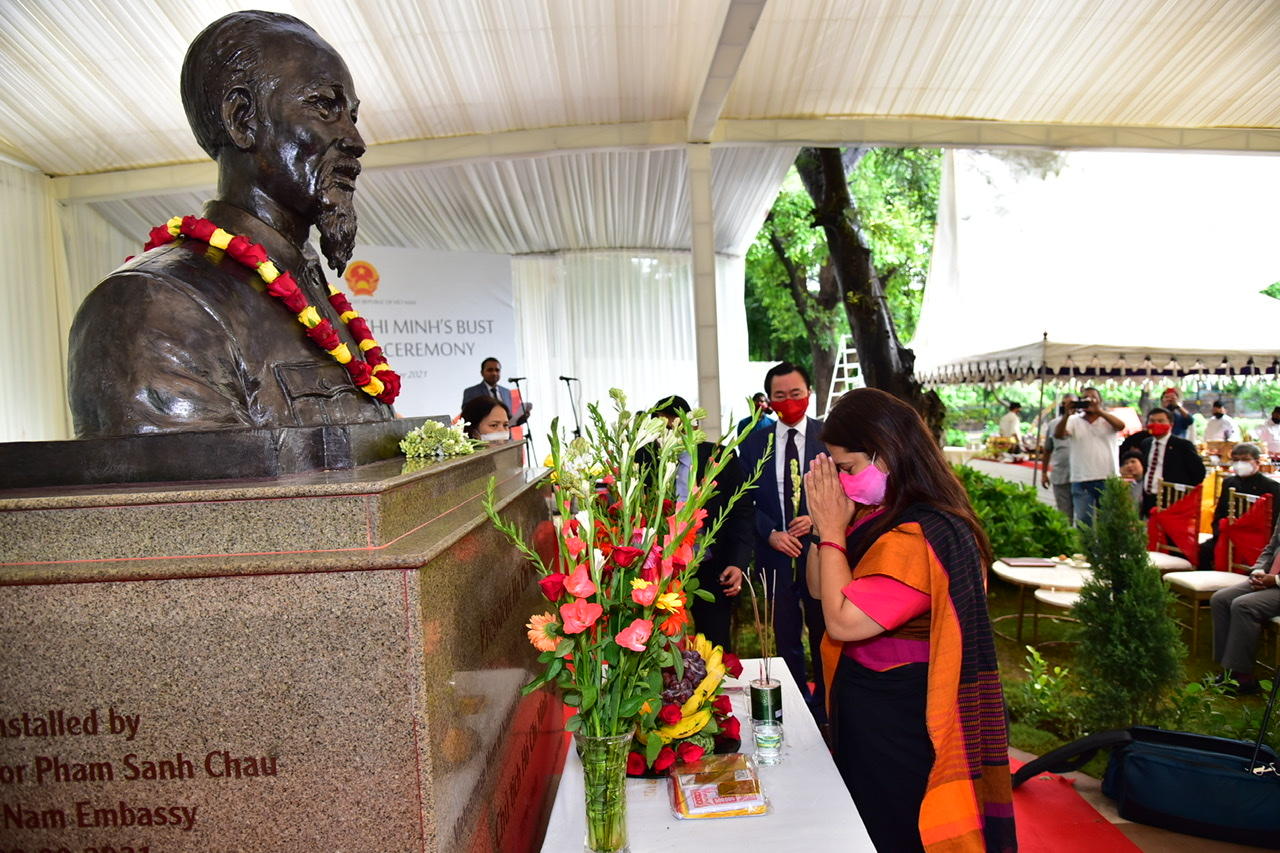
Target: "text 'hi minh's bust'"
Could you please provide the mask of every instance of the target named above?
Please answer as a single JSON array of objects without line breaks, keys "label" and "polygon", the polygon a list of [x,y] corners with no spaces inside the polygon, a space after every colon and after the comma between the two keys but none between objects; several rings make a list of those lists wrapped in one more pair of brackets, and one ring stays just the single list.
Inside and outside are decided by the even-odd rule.
[{"label": "text 'hi minh's bust'", "polygon": [[[201,240],[179,239],[127,261],[95,288],[78,311],[69,336],[69,393],[76,433],[79,438],[244,427],[275,427],[382,421],[395,417],[391,406],[356,387],[346,369],[307,336],[297,318],[270,294],[259,274]],[[287,15],[250,11],[231,14],[211,24],[193,40],[184,61],[181,80],[182,101],[196,139],[218,164],[218,191],[203,213],[214,225],[262,246],[277,267],[291,272],[307,301],[330,323],[355,359],[363,357],[358,345],[328,300],[324,272],[307,239],[313,225],[319,230],[321,248],[331,267],[341,273],[353,251],[356,229],[353,195],[365,144],[356,126],[358,102],[349,71],[334,49],[306,24]]]}]

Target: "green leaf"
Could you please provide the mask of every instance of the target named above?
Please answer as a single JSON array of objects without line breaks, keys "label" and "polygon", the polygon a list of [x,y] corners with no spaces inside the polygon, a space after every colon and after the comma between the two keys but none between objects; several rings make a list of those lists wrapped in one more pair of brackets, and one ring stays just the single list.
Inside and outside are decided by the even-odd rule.
[{"label": "green leaf", "polygon": [[700,598],[708,602],[715,602],[715,595],[704,589],[698,589],[694,590],[694,594]]},{"label": "green leaf", "polygon": [[574,733],[580,730],[583,721],[581,711],[568,718],[565,722],[564,727],[566,732]]},{"label": "green leaf", "polygon": [[584,712],[590,710],[595,705],[599,695],[599,687],[594,684],[587,684],[582,687],[581,694],[581,708]]},{"label": "green leaf", "polygon": [[572,692],[566,692],[563,697],[564,704],[573,707],[579,707],[581,703],[581,698],[579,694]]},{"label": "green leaf", "polygon": [[637,715],[648,697],[642,694],[638,694],[629,698],[623,702],[619,710],[619,716],[625,719]]},{"label": "green leaf", "polygon": [[645,746],[645,755],[647,764],[651,766],[656,759],[664,744],[659,736],[651,733]]},{"label": "green leaf", "polygon": [[564,658],[572,654],[574,647],[573,641],[566,638],[559,643],[553,653],[543,653],[546,654],[552,654],[558,658]]}]

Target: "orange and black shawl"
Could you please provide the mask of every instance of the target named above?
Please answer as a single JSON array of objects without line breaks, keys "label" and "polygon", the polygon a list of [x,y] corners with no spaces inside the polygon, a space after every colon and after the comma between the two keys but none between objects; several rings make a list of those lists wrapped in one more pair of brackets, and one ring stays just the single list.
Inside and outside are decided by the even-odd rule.
[{"label": "orange and black shawl", "polygon": [[[882,531],[908,535],[896,538],[918,555],[922,535],[930,558],[878,561],[885,569],[859,562],[854,575],[885,574],[932,596],[929,631],[930,657],[927,684],[926,723],[936,755],[920,811],[919,828],[924,849],[930,853],[981,851],[1004,853],[1017,849],[1012,802],[1004,704],[991,625],[986,604],[985,569],[971,532],[962,520],[923,504],[909,508]],[[872,542],[866,540],[869,524],[851,534],[848,544],[851,555],[865,554]],[[825,651],[835,651],[839,646],[827,640]],[[828,661],[833,674],[838,655]]]}]

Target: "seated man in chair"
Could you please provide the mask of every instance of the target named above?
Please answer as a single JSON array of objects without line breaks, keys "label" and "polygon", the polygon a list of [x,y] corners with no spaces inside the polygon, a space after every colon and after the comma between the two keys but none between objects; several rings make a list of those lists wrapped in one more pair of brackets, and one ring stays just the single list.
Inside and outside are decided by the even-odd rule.
[{"label": "seated man in chair", "polygon": [[1215,592],[1210,600],[1213,623],[1214,660],[1222,666],[1225,675],[1229,674],[1239,682],[1238,692],[1242,694],[1257,693],[1260,689],[1253,673],[1254,661],[1262,626],[1273,617],[1280,616],[1280,587],[1276,584],[1280,573],[1280,526],[1277,526],[1269,542],[1262,552],[1249,577],[1240,583]]}]

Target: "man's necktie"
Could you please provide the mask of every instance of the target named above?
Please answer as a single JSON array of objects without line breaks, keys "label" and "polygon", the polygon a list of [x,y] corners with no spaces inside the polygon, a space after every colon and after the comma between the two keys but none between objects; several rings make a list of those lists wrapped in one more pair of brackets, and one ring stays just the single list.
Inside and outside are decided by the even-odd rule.
[{"label": "man's necktie", "polygon": [[1156,472],[1159,460],[1162,458],[1165,442],[1162,442],[1158,439],[1153,439],[1153,444],[1149,460],[1144,491],[1149,494],[1155,494],[1157,490],[1156,487]]},{"label": "man's necktie", "polygon": [[793,467],[799,465],[799,458],[796,440],[797,429],[789,427],[787,435],[787,442],[785,450],[784,479],[784,501],[783,516],[785,521],[789,522],[795,515],[795,488],[792,475]]},{"label": "man's necktie", "polygon": [[498,399],[499,395],[496,386],[490,386],[491,395],[494,399]]}]

